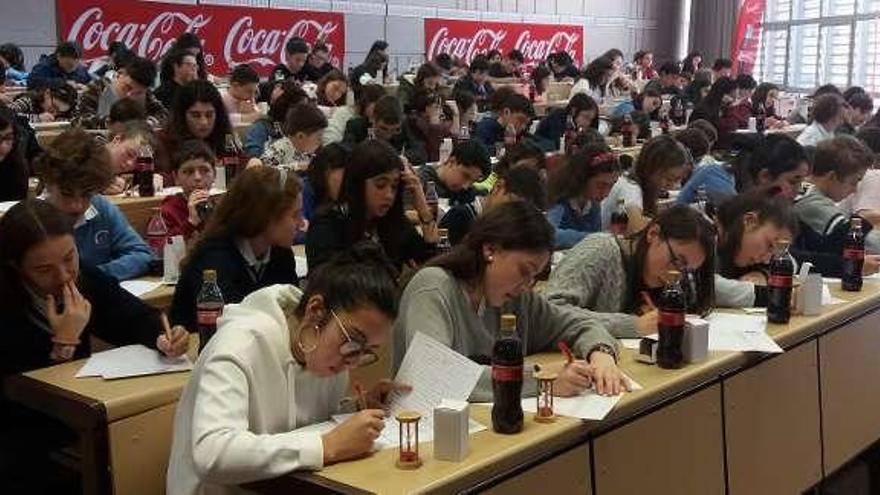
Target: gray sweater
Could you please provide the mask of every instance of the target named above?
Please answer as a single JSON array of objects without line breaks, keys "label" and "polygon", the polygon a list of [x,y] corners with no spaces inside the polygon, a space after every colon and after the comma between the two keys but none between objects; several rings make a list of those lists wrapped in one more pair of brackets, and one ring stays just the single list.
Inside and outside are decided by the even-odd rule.
[{"label": "gray sweater", "polygon": [[[617,348],[617,341],[607,333],[603,326],[583,313],[551,304],[539,294],[528,292],[509,302],[502,308],[484,308],[479,314],[475,312],[463,284],[441,268],[429,267],[418,272],[408,284],[402,296],[399,313],[394,328],[394,372],[398,369],[409,344],[417,332],[422,332],[467,357],[490,357],[499,327],[501,314],[510,313],[517,315],[517,330],[526,355],[556,350],[557,342],[564,341],[569,344],[578,356],[583,356],[595,346],[601,343]],[[485,366],[481,377],[470,398],[474,402],[492,401],[491,367]],[[523,397],[536,395],[536,385],[527,372],[523,390]]]},{"label": "gray sweater", "polygon": [[596,233],[588,236],[569,251],[556,268],[552,271],[545,294],[549,301],[558,305],[576,307],[594,319],[598,319],[616,338],[635,338],[639,337],[636,327],[637,316],[623,313],[626,296],[627,280],[622,250],[614,235],[603,233]]}]

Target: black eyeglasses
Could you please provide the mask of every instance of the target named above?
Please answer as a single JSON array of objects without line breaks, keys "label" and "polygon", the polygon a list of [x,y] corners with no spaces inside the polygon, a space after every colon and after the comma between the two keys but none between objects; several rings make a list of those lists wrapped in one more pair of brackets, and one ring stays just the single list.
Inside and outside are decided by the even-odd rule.
[{"label": "black eyeglasses", "polygon": [[378,361],[378,355],[371,349],[367,345],[366,340],[360,332],[350,333],[335,312],[331,309],[331,313],[336,321],[346,341],[340,346],[339,351],[344,361],[348,365],[358,367],[368,366]]}]

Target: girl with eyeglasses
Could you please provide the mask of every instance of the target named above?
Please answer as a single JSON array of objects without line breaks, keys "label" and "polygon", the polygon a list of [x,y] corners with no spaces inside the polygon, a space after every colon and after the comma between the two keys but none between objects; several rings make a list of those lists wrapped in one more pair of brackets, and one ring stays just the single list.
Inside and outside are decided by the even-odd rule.
[{"label": "girl with eyeglasses", "polygon": [[629,219],[628,233],[634,233],[642,230],[652,217],[657,216],[659,200],[661,196],[678,187],[686,174],[692,159],[688,150],[671,136],[663,135],[654,138],[646,142],[638,156],[633,170],[626,176],[621,176],[614,185],[602,204],[602,224],[604,231],[609,228],[612,214],[617,208],[618,200],[623,200]]},{"label": "girl with eyeglasses", "polygon": [[716,230],[710,220],[693,208],[677,204],[659,214],[640,232],[620,239],[613,235],[602,233],[590,235],[569,251],[560,263],[551,273],[545,294],[552,303],[564,306],[573,306],[585,310],[604,325],[617,338],[632,338],[656,333],[658,313],[653,304],[665,284],[668,270],[678,270],[685,276],[685,290],[689,300],[688,313],[707,314],[714,304],[714,279]]},{"label": "girl with eyeglasses", "polygon": [[369,454],[384,425],[384,403],[391,391],[408,388],[383,379],[366,395],[367,407],[327,432],[299,429],[330,420],[332,415],[346,411],[340,405],[349,387],[349,369],[374,363],[379,349],[387,341],[397,310],[397,289],[389,267],[377,249],[360,244],[314,271],[304,292],[292,285],[274,285],[250,294],[239,305],[227,306],[218,331],[200,355],[177,406],[172,448],[167,476],[167,493],[239,493],[237,485],[275,477],[297,470],[318,470],[325,466]]},{"label": "girl with eyeglasses", "polygon": [[555,229],[555,249],[567,249],[575,245],[588,234],[601,231],[601,205],[620,176],[620,164],[618,158],[605,144],[595,144],[589,146],[568,158],[564,166],[550,177],[550,200],[553,205],[548,212],[548,219]]},{"label": "girl with eyeglasses", "polygon": [[[554,391],[561,396],[577,395],[594,383],[598,394],[616,395],[628,387],[617,365],[616,342],[599,322],[577,311],[550,304],[543,296],[531,291],[536,279],[548,264],[553,247],[553,229],[542,213],[531,204],[517,200],[495,206],[477,218],[469,234],[449,253],[433,260],[413,277],[404,291],[394,331],[394,368],[399,367],[409,343],[419,331],[481,364],[488,365],[503,313],[517,315],[517,331],[526,354],[555,351],[559,342],[566,342],[582,360],[554,368],[560,372]],[[470,398],[474,401],[492,401],[491,368],[485,365],[483,373]],[[537,394],[534,380],[525,380],[523,397]]]}]

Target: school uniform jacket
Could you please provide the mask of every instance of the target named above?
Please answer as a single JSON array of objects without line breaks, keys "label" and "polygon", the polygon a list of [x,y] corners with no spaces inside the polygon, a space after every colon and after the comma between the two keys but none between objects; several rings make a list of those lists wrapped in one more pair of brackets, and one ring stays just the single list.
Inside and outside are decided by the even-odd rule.
[{"label": "school uniform jacket", "polygon": [[216,270],[218,284],[226,304],[241,302],[247,295],[259,289],[276,284],[298,284],[295,259],[291,248],[274,247],[270,248],[268,264],[258,270],[250,265],[238,248],[235,238],[221,238],[208,240],[198,246],[183,267],[174,295],[170,315],[171,323],[182,325],[194,332],[196,328],[196,300],[202,285],[203,271],[207,269]]}]

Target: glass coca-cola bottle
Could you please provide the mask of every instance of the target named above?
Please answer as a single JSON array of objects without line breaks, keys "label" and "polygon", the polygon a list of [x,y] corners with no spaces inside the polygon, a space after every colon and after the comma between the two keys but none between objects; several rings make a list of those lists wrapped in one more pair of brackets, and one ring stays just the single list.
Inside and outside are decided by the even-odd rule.
[{"label": "glass coca-cola bottle", "polygon": [[865,241],[864,234],[862,230],[862,219],[858,217],[852,217],[850,223],[850,229],[844,242],[843,253],[843,263],[841,279],[841,288],[845,291],[852,291],[857,292],[862,290],[863,282],[862,274],[865,255]]},{"label": "glass coca-cola bottle", "polygon": [[152,147],[149,143],[145,143],[138,147],[134,177],[134,181],[140,197],[151,197],[155,195],[155,188],[153,178],[155,168],[154,159],[154,155]]},{"label": "glass coca-cola bottle", "polygon": [[794,269],[794,264],[788,251],[790,243],[789,239],[781,239],[776,242],[776,252],[770,263],[770,275],[768,281],[768,293],[767,312],[768,322],[779,324],[788,324],[791,314],[791,300]]},{"label": "glass coca-cola bottle", "polygon": [[678,271],[673,270],[667,272],[666,283],[660,297],[658,308],[658,323],[659,343],[657,351],[657,363],[659,367],[667,369],[679,368],[683,363],[683,353],[682,348],[686,310],[686,299],[681,284],[682,274]]}]

